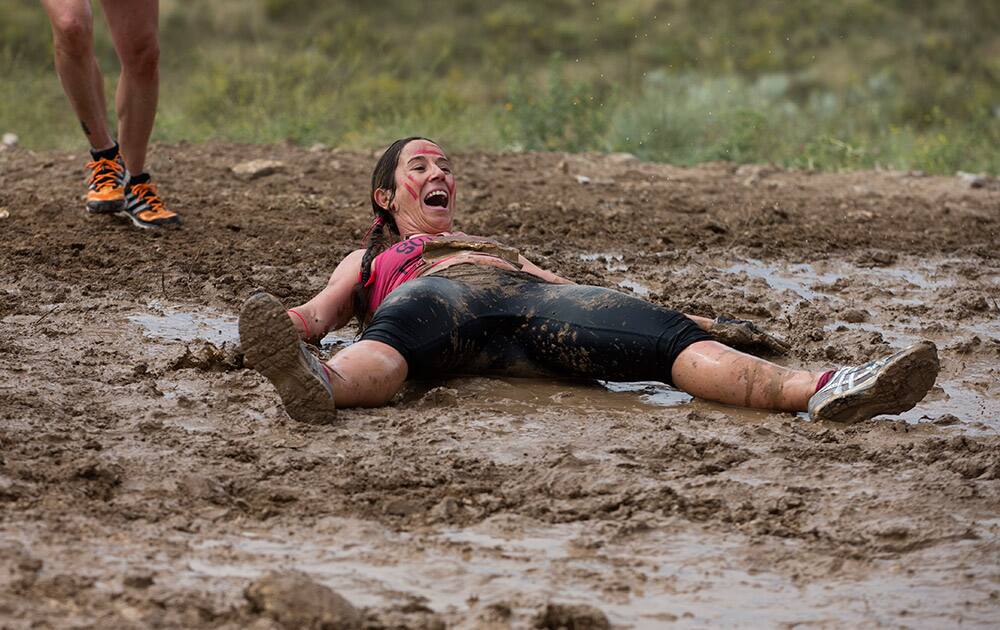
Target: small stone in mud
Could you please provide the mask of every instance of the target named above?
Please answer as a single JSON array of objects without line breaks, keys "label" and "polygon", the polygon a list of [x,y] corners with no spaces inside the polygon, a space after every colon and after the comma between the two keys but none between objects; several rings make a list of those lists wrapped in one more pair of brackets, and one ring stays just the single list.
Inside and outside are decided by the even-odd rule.
[{"label": "small stone in mud", "polygon": [[951,414],[944,414],[933,420],[933,424],[941,426],[948,426],[960,423],[961,421],[959,418]]},{"label": "small stone in mud", "polygon": [[898,257],[895,253],[884,251],[868,251],[856,258],[855,262],[858,266],[867,268],[878,267],[885,267],[894,263]]},{"label": "small stone in mud", "polygon": [[250,584],[243,592],[253,612],[265,614],[286,628],[307,628],[335,630],[359,628],[361,624],[361,615],[351,603],[330,588],[318,583],[305,574],[297,571],[270,572]]},{"label": "small stone in mud", "polygon": [[285,170],[285,165],[281,161],[259,159],[257,160],[252,160],[233,166],[231,170],[237,178],[248,181],[267,176]]},{"label": "small stone in mud", "polygon": [[570,604],[548,603],[544,609],[540,611],[535,620],[535,627],[548,630],[598,630],[610,628],[610,622],[602,611],[592,606],[584,604]]},{"label": "small stone in mud", "polygon": [[870,315],[866,310],[858,308],[851,308],[841,313],[841,319],[848,323],[862,323],[870,320]]},{"label": "small stone in mud", "polygon": [[141,420],[137,426],[138,431],[143,434],[149,434],[163,429],[164,425],[161,421],[152,419]]},{"label": "small stone in mud", "polygon": [[228,371],[242,368],[242,362],[239,358],[236,347],[231,344],[224,344],[221,348],[209,342],[205,341],[193,350],[186,344],[182,354],[171,361],[168,365],[168,369],[172,370],[189,369],[195,369],[205,371]]},{"label": "small stone in mud", "polygon": [[445,497],[434,506],[430,511],[430,515],[433,519],[441,521],[447,521],[451,519],[461,511],[461,507],[455,499],[451,497]]},{"label": "small stone in mud", "polygon": [[42,560],[34,557],[18,542],[0,544],[0,592],[17,590],[31,585],[35,580],[43,565]]},{"label": "small stone in mud", "polygon": [[717,221],[709,219],[702,226],[703,229],[707,230],[716,234],[725,234],[729,231],[727,227],[721,223]]},{"label": "small stone in mud", "polygon": [[984,175],[959,171],[955,174],[960,180],[971,188],[994,189],[1000,189],[1000,179]]},{"label": "small stone in mud", "polygon": [[608,161],[612,163],[621,165],[626,164],[632,164],[638,162],[639,160],[635,155],[625,152],[620,152],[616,153],[612,153],[607,156]]},{"label": "small stone in mud", "polygon": [[386,503],[384,509],[387,514],[402,516],[407,516],[422,511],[422,505],[415,501],[404,499],[393,499]]},{"label": "small stone in mud", "polygon": [[147,588],[153,584],[154,578],[152,573],[145,571],[138,571],[126,575],[123,579],[123,585],[130,588],[141,589]]},{"label": "small stone in mud", "polygon": [[176,483],[177,492],[189,498],[208,501],[217,505],[222,505],[228,503],[231,497],[221,482],[215,479],[195,473],[183,475]]},{"label": "small stone in mud", "polygon": [[121,484],[124,472],[122,467],[116,463],[103,461],[95,458],[89,458],[70,467],[70,474],[74,479],[78,479],[109,486],[117,486]]},{"label": "small stone in mud", "polygon": [[440,386],[432,389],[422,396],[417,404],[420,406],[448,406],[457,404],[459,392],[456,389]]}]

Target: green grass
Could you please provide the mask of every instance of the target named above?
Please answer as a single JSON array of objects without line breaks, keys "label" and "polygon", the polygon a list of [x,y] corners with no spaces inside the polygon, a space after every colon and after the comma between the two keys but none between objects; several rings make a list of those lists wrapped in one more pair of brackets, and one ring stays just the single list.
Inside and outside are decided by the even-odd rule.
[{"label": "green grass", "polygon": [[[646,159],[688,164],[711,160],[774,163],[820,169],[887,167],[935,172],[1000,171],[1000,54],[1000,10],[973,0],[913,5],[899,1],[850,0],[831,4],[816,0],[694,3],[677,0],[627,0],[589,4],[561,0],[511,1],[492,6],[465,0],[367,3],[355,0],[320,5],[302,0],[163,0],[161,17],[162,89],[154,140],[323,143],[366,150],[411,133],[437,138],[451,149],[602,151],[627,151]],[[29,148],[82,148],[82,137],[53,70],[47,20],[34,0],[0,0],[0,91],[0,131],[14,131]],[[111,101],[117,62],[97,4],[96,52],[108,78],[107,93]]]}]

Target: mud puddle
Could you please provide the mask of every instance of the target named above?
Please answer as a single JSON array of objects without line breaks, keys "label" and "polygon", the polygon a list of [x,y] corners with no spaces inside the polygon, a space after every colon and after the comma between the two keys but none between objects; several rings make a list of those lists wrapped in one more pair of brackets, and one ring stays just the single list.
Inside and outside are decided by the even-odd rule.
[{"label": "mud puddle", "polygon": [[[547,601],[596,605],[615,626],[656,629],[669,622],[675,627],[809,625],[865,626],[872,621],[872,607],[888,607],[922,625],[947,617],[940,611],[961,608],[966,601],[986,602],[989,597],[989,576],[975,572],[985,583],[965,591],[944,592],[932,586],[945,575],[901,572],[897,561],[878,561],[865,568],[868,576],[857,575],[850,561],[838,564],[831,579],[815,584],[770,570],[748,537],[738,534],[720,536],[707,531],[676,530],[668,520],[653,529],[623,536],[609,535],[607,524],[589,522],[546,525],[503,513],[468,528],[439,528],[404,534],[350,519],[326,519],[305,539],[293,532],[253,531],[234,537],[205,540],[188,546],[187,569],[177,577],[215,590],[227,582],[229,597],[237,598],[240,585],[270,570],[287,567],[302,570],[359,605],[381,608],[397,601],[400,593],[450,619],[474,619],[496,606],[510,610],[513,627],[529,622],[535,611]],[[966,621],[974,625],[988,622],[988,614],[973,610]],[[965,551],[960,544],[947,561],[960,562]],[[797,545],[791,542],[785,553],[793,553]]]},{"label": "mud puddle", "polygon": [[[488,379],[489,383],[482,391],[489,391],[486,404],[503,405],[510,414],[533,412],[551,405],[582,411],[604,409],[626,410],[638,407],[674,407],[692,404],[692,396],[657,382],[619,382],[597,381],[592,384],[577,382],[554,383],[538,379]],[[941,425],[975,432],[1000,432],[1000,398],[996,394],[997,365],[987,361],[965,361],[962,365],[962,380],[940,379],[938,390],[930,394],[923,404],[899,417],[911,423],[932,421],[946,415],[953,415],[963,421]],[[129,315],[128,321],[140,327],[148,338],[186,344],[202,341],[221,347],[225,344],[238,345],[238,317],[210,309],[192,310],[156,304],[152,308],[155,312]],[[904,347],[919,340],[923,336],[910,332],[898,332],[875,324],[834,321],[823,328],[827,331],[857,330],[881,334],[893,347]],[[197,384],[177,384],[166,388],[164,398],[167,403],[185,405],[196,395]],[[355,338],[350,329],[333,332],[323,339],[320,346],[328,353],[352,344]],[[768,277],[783,277],[776,285],[802,291],[811,278],[803,266],[799,265],[796,272],[799,277],[768,272]],[[710,409],[720,408],[751,421],[762,416],[759,412],[723,407],[695,401],[695,407]],[[985,337],[1000,336],[1000,323],[986,323],[972,329]],[[193,431],[210,431],[210,426],[196,418],[186,417],[181,424],[186,429]],[[910,273],[898,277],[915,278]]]},{"label": "mud puddle", "polygon": [[[220,347],[226,343],[239,345],[238,317],[232,314],[222,313],[211,309],[189,310],[179,307],[163,306],[157,302],[149,306],[153,313],[144,312],[128,316],[128,321],[140,327],[147,338],[186,343],[204,341]],[[349,345],[355,340],[350,328],[330,333],[321,341],[321,348],[328,350]]]},{"label": "mud puddle", "polygon": [[723,273],[732,274],[744,274],[752,278],[759,278],[765,281],[770,288],[779,291],[790,291],[803,299],[814,300],[819,297],[819,293],[811,287],[822,282],[829,283],[838,279],[841,275],[833,273],[819,274],[809,263],[792,265],[780,270],[774,266],[768,265],[758,260],[749,260],[744,262],[738,262],[722,269]]},{"label": "mud puddle", "polygon": [[744,274],[749,277],[761,279],[774,291],[789,291],[803,299],[813,301],[824,297],[837,299],[834,285],[839,282],[852,287],[866,286],[894,288],[903,295],[891,295],[883,303],[909,305],[917,302],[917,298],[925,296],[929,292],[955,286],[955,280],[941,273],[941,267],[948,264],[947,260],[933,262],[921,260],[905,260],[892,267],[861,267],[846,261],[826,261],[818,263],[802,263],[782,265],[772,265],[756,259],[749,259],[736,262],[722,269],[723,274]]},{"label": "mud puddle", "polygon": [[[936,389],[916,408],[898,416],[910,423],[930,422],[943,418],[940,425],[974,433],[1000,433],[1000,355],[987,352],[985,356],[969,350],[1000,342],[1000,314],[991,314],[991,291],[982,292],[982,281],[1000,291],[989,269],[970,271],[963,261],[945,258],[931,260],[904,258],[889,266],[861,266],[849,261],[828,260],[815,263],[768,264],[756,259],[741,260],[724,268],[722,273],[737,275],[737,286],[746,278],[764,281],[769,291],[783,292],[817,304],[832,315],[851,312],[853,320],[849,321],[835,317],[820,326],[833,346],[840,338],[858,340],[858,334],[883,341],[892,349],[902,348],[927,338],[938,344],[943,368]],[[942,294],[950,296],[953,303],[983,304],[982,311],[971,311],[960,326],[938,327],[927,326],[927,312],[940,319],[951,313],[939,307]],[[976,280],[974,284],[951,271],[955,266]],[[788,315],[798,307],[786,301],[781,309]],[[956,423],[949,415],[962,420]]]},{"label": "mud puddle", "polygon": [[[238,361],[236,315],[243,300],[260,288],[300,303],[320,291],[338,259],[354,250],[371,221],[366,208],[372,154],[336,151],[336,160],[290,145],[156,145],[157,169],[186,217],[185,229],[149,235],[79,208],[81,153],[0,151],[0,204],[11,209],[0,244],[0,625],[15,627],[243,628],[272,626],[242,595],[255,576],[277,568],[300,569],[365,608],[365,627],[527,628],[548,602],[591,604],[620,627],[995,627],[1000,606],[997,561],[1000,503],[1000,353],[1000,265],[996,252],[1000,192],[968,189],[949,177],[901,177],[890,172],[810,173],[773,169],[772,186],[750,185],[732,164],[686,168],[550,152],[461,155],[462,185],[489,192],[456,216],[462,230],[497,238],[569,279],[627,290],[650,289],[648,299],[697,314],[732,314],[755,320],[794,343],[782,364],[814,367],[867,361],[917,337],[936,341],[943,366],[937,388],[903,419],[883,418],[848,427],[808,422],[794,415],[753,413],[691,400],[658,384],[589,384],[465,377],[420,385],[386,408],[342,410],[334,426],[303,426],[288,419],[271,384]],[[564,178],[565,164],[598,166],[644,211],[609,214],[608,190]],[[288,171],[249,182],[216,174],[252,158],[281,159]],[[328,352],[350,342],[353,330],[323,343]],[[871,211],[845,221],[845,206]]]},{"label": "mud puddle", "polygon": [[[489,389],[492,397],[514,405],[536,406],[540,404],[555,403],[585,408],[603,408],[626,409],[639,404],[657,407],[673,407],[691,402],[692,396],[658,382],[626,382],[594,381],[593,383],[566,381],[554,384],[543,379],[494,379],[483,390]],[[195,311],[157,305],[158,313],[142,313],[128,316],[128,321],[140,327],[148,338],[181,343],[208,342],[220,347],[224,344],[239,344],[238,317],[207,309]],[[320,344],[324,350],[340,349],[353,343],[355,338],[350,328],[329,333]],[[167,399],[184,398],[184,391],[165,393]]]},{"label": "mud puddle", "polygon": [[208,310],[200,312],[185,311],[170,307],[164,307],[158,304],[151,304],[150,309],[155,312],[146,312],[130,315],[128,321],[139,326],[147,337],[162,340],[184,342],[204,341],[220,346],[226,343],[238,343],[238,326],[236,317]]},{"label": "mud puddle", "polygon": [[[581,254],[577,257],[582,261],[587,262],[602,262],[606,271],[610,273],[616,274],[630,270],[630,266],[624,263],[624,255],[622,254],[607,252],[601,252],[599,253],[593,253]],[[647,297],[651,295],[652,289],[632,278],[623,278],[616,283],[618,287],[626,289],[641,297]]]}]

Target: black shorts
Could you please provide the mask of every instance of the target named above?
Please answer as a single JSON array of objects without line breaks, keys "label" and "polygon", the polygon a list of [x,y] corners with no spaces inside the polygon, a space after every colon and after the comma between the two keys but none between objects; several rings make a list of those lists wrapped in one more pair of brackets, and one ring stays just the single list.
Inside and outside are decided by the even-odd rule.
[{"label": "black shorts", "polygon": [[409,281],[392,292],[378,308],[360,339],[382,341],[397,350],[407,361],[410,378],[431,378],[449,373],[490,373],[516,376],[549,375],[623,381],[654,380],[671,384],[671,368],[678,354],[691,344],[712,338],[682,314],[614,290],[586,285],[559,285],[547,283],[529,274],[476,265],[456,265],[436,274]]}]

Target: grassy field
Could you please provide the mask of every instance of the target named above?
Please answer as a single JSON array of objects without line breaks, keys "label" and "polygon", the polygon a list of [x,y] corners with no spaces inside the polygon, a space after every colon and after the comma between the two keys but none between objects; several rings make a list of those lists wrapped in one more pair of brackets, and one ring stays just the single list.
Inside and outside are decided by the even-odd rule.
[{"label": "grassy field", "polygon": [[[646,159],[682,163],[716,160],[777,163],[818,169],[889,167],[947,173],[957,170],[1000,172],[1000,5],[974,0],[904,2],[900,0],[697,2],[685,0],[618,0],[611,2],[544,0],[480,3],[469,0],[428,0],[423,3],[283,0],[164,0],[161,4],[162,94],[154,138],[165,141],[223,139],[250,142],[294,141],[367,149],[411,132],[430,136],[453,148],[627,151]],[[53,70],[48,22],[36,0],[0,0],[0,90],[8,96],[0,100],[0,131],[14,131],[28,147],[79,147],[83,140]],[[97,49],[111,95],[117,60],[98,14]]]}]

